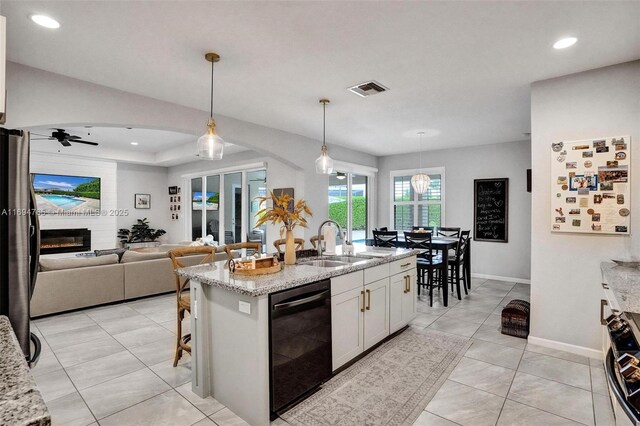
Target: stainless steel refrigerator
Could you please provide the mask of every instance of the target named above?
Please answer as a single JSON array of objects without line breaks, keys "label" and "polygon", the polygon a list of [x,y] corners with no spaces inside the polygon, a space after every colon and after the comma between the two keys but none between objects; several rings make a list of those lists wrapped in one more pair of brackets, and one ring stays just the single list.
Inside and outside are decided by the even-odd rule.
[{"label": "stainless steel refrigerator", "polygon": [[39,251],[39,225],[29,167],[30,153],[29,133],[25,131],[0,128],[0,315],[8,316],[26,358],[31,363],[37,361],[41,344],[36,336],[30,333],[30,301],[34,288],[37,274]]}]

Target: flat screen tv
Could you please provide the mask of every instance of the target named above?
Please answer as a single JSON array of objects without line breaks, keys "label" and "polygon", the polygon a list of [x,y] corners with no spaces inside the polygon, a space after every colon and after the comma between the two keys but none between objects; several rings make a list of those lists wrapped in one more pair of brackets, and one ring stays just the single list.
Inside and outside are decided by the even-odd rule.
[{"label": "flat screen tv", "polygon": [[99,215],[100,211],[101,197],[101,179],[97,177],[91,177],[45,174],[32,174],[32,181],[36,198],[36,204],[40,214],[77,216],[90,215]]},{"label": "flat screen tv", "polygon": [[[206,192],[206,210],[218,210],[219,202],[219,192]],[[203,196],[202,192],[194,191],[192,197],[192,210],[203,210]]]}]

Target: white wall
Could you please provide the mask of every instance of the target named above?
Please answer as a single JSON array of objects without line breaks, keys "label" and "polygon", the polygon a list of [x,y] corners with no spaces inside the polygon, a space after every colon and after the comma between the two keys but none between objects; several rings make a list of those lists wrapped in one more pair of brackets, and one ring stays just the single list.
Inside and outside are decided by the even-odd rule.
[{"label": "white wall", "polygon": [[[15,63],[7,62],[7,127],[19,128],[39,126],[96,125],[109,125],[163,129],[199,135],[207,118],[207,111],[190,108],[106,87]],[[296,187],[296,197],[305,196],[315,214],[310,223],[309,235],[328,214],[328,198],[326,192],[329,177],[316,174],[314,162],[320,154],[321,142],[315,139],[252,123],[218,115],[216,120],[220,134],[228,141],[251,149],[249,156],[269,158],[288,168],[280,183],[272,177],[273,187]],[[377,168],[377,156],[333,145],[328,140],[329,154],[333,159]],[[200,162],[189,163],[188,167],[217,168],[230,167],[234,159],[225,157],[222,161],[200,166]],[[132,162],[142,161],[133,150],[130,157]],[[319,126],[318,137],[322,133]]]},{"label": "white wall", "polygon": [[[151,228],[168,230],[171,220],[171,213],[169,209],[168,180],[168,168],[130,164],[126,163],[117,163],[117,184],[118,188],[117,201],[118,209],[128,209],[128,215],[117,217],[117,225],[118,229],[131,227],[139,219],[148,218]],[[151,194],[151,209],[135,209],[134,197],[136,193]],[[170,240],[172,235],[166,234],[160,240]]]},{"label": "white wall", "polygon": [[[424,152],[422,156],[422,163],[425,168],[434,167],[445,167],[445,225],[473,230],[473,215],[474,179],[509,177],[509,218],[508,243],[480,242],[472,241],[472,273],[482,274],[526,281],[530,278],[530,224],[531,194],[526,191],[526,170],[531,168],[530,142],[522,141],[474,147]],[[390,216],[391,194],[390,172],[394,170],[413,169],[418,167],[418,155],[410,154],[382,157],[379,159],[378,188],[378,215],[377,226],[393,226]]]},{"label": "white wall", "polygon": [[103,213],[98,216],[60,216],[46,215],[40,216],[40,225],[42,229],[87,228],[91,231],[92,245],[91,250],[115,248],[117,244],[117,216],[113,213],[118,207],[118,184],[116,176],[116,162],[106,161],[81,159],[65,155],[42,154],[31,152],[31,173],[37,173],[97,177],[101,178],[101,209]]},{"label": "white wall", "polygon": [[[531,300],[532,306],[530,339],[540,343],[585,353],[590,349],[596,350],[600,346],[599,302],[602,297],[600,263],[616,255],[630,251],[640,255],[640,238],[636,235],[640,230],[640,180],[636,177],[640,164],[638,145],[640,141],[640,60],[534,83],[531,98],[532,120],[532,160],[534,185],[532,203],[532,277]],[[550,233],[550,146],[552,142],[599,138],[631,134],[631,228],[632,236]]]}]

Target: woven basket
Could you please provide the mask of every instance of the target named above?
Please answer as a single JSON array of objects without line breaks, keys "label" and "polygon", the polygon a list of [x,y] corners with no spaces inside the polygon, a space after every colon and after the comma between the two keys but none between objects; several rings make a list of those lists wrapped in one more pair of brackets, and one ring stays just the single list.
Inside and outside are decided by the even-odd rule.
[{"label": "woven basket", "polygon": [[527,338],[529,333],[530,311],[530,306],[529,302],[522,300],[516,299],[509,302],[502,310],[501,329],[501,333],[507,335],[522,338]]}]

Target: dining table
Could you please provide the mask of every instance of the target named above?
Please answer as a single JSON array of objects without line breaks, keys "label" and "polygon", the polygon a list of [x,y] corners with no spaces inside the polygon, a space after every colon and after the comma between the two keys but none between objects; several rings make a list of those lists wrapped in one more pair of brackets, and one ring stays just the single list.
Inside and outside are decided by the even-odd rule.
[{"label": "dining table", "polygon": [[[454,249],[455,251],[460,238],[452,237],[437,236],[432,238],[431,243],[433,250],[442,252],[442,263],[448,267],[443,268],[442,275],[442,279],[444,284],[443,295],[443,304],[446,308],[448,305],[448,297],[449,293],[448,288],[449,270],[448,266],[449,256],[449,250]],[[470,290],[471,286],[471,244],[467,244],[465,253],[463,266],[465,274],[465,284]],[[399,234],[395,247],[406,248],[406,242],[403,235]],[[374,239],[366,239],[365,241],[366,245],[374,246]]]}]

